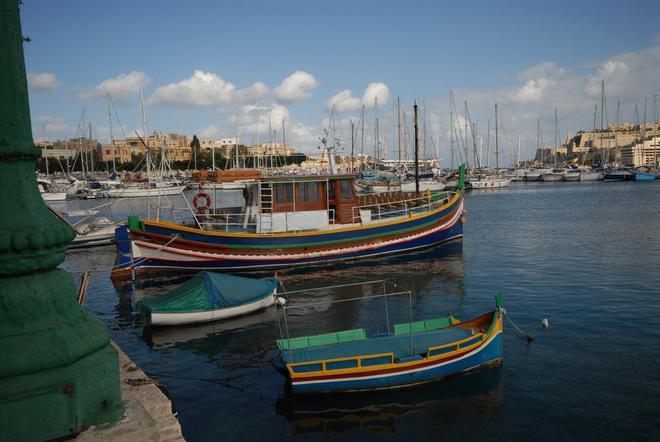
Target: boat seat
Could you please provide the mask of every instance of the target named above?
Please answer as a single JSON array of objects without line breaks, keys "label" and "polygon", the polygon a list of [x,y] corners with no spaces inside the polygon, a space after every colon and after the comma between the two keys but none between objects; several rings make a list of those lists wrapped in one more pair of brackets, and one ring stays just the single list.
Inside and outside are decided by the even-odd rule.
[{"label": "boat seat", "polygon": [[429,331],[436,330],[449,327],[455,323],[452,315],[450,313],[445,317],[413,322],[402,323],[394,325],[394,335],[409,334],[412,326],[412,332]]},{"label": "boat seat", "polygon": [[280,350],[293,350],[319,346],[366,339],[366,334],[364,329],[355,329],[353,330],[343,331],[297,338],[285,339],[277,340],[277,345]]}]

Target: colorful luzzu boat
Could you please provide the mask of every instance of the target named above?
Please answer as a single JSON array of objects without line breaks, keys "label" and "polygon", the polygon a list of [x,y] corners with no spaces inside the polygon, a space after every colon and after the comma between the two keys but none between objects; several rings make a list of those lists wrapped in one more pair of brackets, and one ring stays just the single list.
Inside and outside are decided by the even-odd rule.
[{"label": "colorful luzzu boat", "polygon": [[503,359],[502,324],[504,311],[497,300],[497,308],[493,311],[462,323],[451,315],[435,319],[394,325],[394,334],[383,336],[367,337],[364,329],[358,329],[326,334],[289,339],[281,339],[276,342],[281,353],[273,364],[285,377],[292,393],[324,393],[399,388],[438,380],[445,377],[485,367],[500,365]]},{"label": "colorful luzzu boat", "polygon": [[368,258],[426,248],[463,237],[463,179],[454,191],[435,193],[394,192],[389,194],[358,196],[354,190],[355,175],[330,175],[324,176],[279,177],[263,178],[247,191],[245,212],[234,215],[214,212],[195,214],[194,225],[188,226],[168,222],[130,218],[128,225],[117,229],[118,261],[112,276],[117,276],[157,269],[238,270],[263,270]]}]

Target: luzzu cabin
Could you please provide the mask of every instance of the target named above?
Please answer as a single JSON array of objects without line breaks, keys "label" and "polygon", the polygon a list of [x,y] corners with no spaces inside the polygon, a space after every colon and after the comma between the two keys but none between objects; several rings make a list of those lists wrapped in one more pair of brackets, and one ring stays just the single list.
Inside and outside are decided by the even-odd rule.
[{"label": "luzzu cabin", "polygon": [[247,186],[245,191],[246,207],[245,213],[231,215],[223,214],[219,217],[210,214],[197,216],[198,222],[205,230],[248,231],[259,233],[272,233],[297,232],[311,230],[324,230],[341,227],[370,224],[384,218],[390,219],[404,216],[431,208],[432,202],[437,202],[437,197],[432,199],[430,193],[418,194],[411,192],[390,192],[386,194],[370,195],[357,195],[354,187],[356,175],[287,176],[262,178],[257,182]]}]

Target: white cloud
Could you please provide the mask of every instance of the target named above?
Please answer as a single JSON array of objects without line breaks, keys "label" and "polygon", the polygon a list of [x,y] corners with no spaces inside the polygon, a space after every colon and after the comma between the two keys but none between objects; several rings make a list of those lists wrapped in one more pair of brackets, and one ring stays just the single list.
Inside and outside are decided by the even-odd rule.
[{"label": "white cloud", "polygon": [[130,98],[134,97],[150,83],[150,79],[145,73],[137,71],[132,71],[126,74],[121,74],[115,77],[103,81],[92,89],[82,91],[77,94],[80,99],[90,99],[102,97],[109,93],[115,102],[122,104],[127,103]]},{"label": "white cloud", "polygon": [[50,90],[54,89],[58,87],[60,83],[54,74],[45,72],[41,73],[28,73],[27,76],[28,85],[31,90]]},{"label": "white cloud", "polygon": [[338,112],[353,111],[360,109],[362,103],[361,99],[357,97],[353,97],[351,91],[348,89],[346,89],[341,91],[329,99],[326,104],[330,110],[333,106]]},{"label": "white cloud", "polygon": [[389,98],[389,89],[384,83],[376,82],[374,83],[370,83],[366,89],[362,99],[363,104],[368,108],[375,106],[375,98],[381,106],[386,105]]},{"label": "white cloud", "polygon": [[220,136],[221,132],[220,128],[216,125],[215,124],[211,124],[208,126],[200,132],[200,137],[203,138],[213,139],[221,137]]},{"label": "white cloud", "polygon": [[45,134],[46,139],[50,139],[54,137],[60,136],[70,130],[68,122],[62,118],[43,115],[32,119],[34,139],[41,139]]},{"label": "white cloud", "polygon": [[271,127],[276,130],[280,128],[283,120],[288,120],[290,116],[287,108],[280,104],[274,103],[270,105],[245,105],[241,107],[239,112],[231,116],[228,121],[228,124],[236,128],[242,133],[247,133],[254,134],[258,131],[262,134],[268,131],[269,127],[269,121]]},{"label": "white cloud", "polygon": [[274,96],[280,101],[287,102],[299,101],[311,97],[312,95],[309,91],[318,87],[320,82],[312,75],[304,71],[297,71],[292,74],[283,80],[281,84],[276,87],[273,91]]},{"label": "white cloud", "polygon": [[367,108],[374,107],[376,97],[380,105],[385,105],[389,97],[389,88],[383,83],[375,82],[368,85],[362,97],[354,97],[349,89],[342,90],[327,101],[326,104],[329,110],[334,106],[337,112],[347,112],[359,110],[363,104]]},{"label": "white cloud", "polygon": [[558,79],[568,74],[568,72],[566,69],[558,67],[555,63],[546,61],[540,64],[532,66],[522,71],[518,76],[523,80],[534,80],[540,78]]},{"label": "white cloud", "polygon": [[544,94],[548,89],[556,84],[555,82],[546,78],[530,79],[513,94],[512,98],[514,101],[527,102],[537,102],[544,98]]},{"label": "white cloud", "polygon": [[267,85],[261,82],[257,82],[244,89],[238,89],[231,83],[227,82],[214,73],[196,70],[192,76],[178,82],[159,87],[149,99],[149,103],[155,105],[165,105],[183,107],[201,107],[236,104],[261,98],[267,93],[268,89]]},{"label": "white cloud", "polygon": [[297,121],[291,117],[288,108],[278,103],[269,104],[245,105],[227,120],[227,126],[231,128],[230,132],[236,134],[241,137],[241,142],[248,144],[257,143],[257,131],[260,144],[270,140],[269,127],[273,130],[277,142],[282,142],[282,121],[284,121],[286,134],[286,143],[300,152],[318,153],[316,148],[319,143],[318,138],[321,132],[320,126],[310,125]]}]

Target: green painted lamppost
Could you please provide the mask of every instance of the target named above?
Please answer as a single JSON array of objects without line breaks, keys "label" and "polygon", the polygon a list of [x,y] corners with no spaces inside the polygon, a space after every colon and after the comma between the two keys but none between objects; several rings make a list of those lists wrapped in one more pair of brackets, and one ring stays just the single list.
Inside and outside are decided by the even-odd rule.
[{"label": "green painted lamppost", "polygon": [[41,152],[33,146],[19,11],[19,0],[0,0],[0,440],[43,440],[62,437],[91,426],[116,421],[122,415],[117,356],[110,344],[109,332],[100,320],[84,311],[76,302],[74,282],[69,274],[56,268],[63,261],[67,244],[75,237],[72,229],[54,216],[44,204],[36,185],[35,163]]}]

